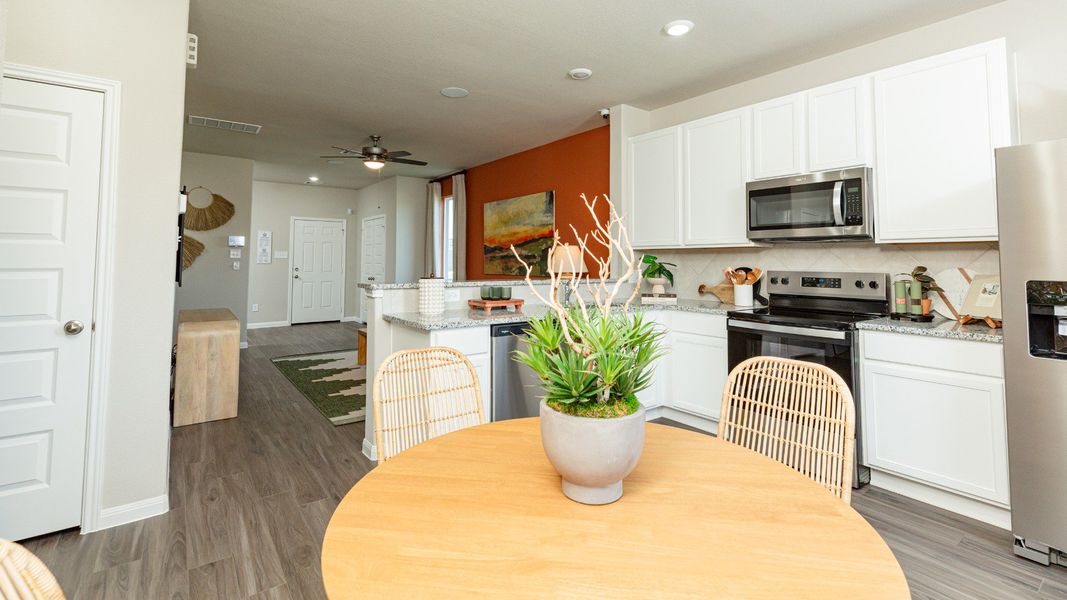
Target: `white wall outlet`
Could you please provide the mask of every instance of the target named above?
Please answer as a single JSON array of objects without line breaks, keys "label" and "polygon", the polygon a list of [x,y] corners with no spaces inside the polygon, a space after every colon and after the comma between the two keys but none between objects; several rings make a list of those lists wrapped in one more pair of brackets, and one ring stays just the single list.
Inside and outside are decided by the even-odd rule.
[{"label": "white wall outlet", "polygon": [[230,258],[233,259],[241,258],[242,251],[239,249],[231,249],[230,252]]},{"label": "white wall outlet", "polygon": [[251,306],[252,313],[253,312],[257,312],[259,311],[259,307],[258,303],[253,303]]},{"label": "white wall outlet", "polygon": [[456,302],[460,301],[460,291],[457,289],[448,289],[446,288],[444,292],[444,302]]},{"label": "white wall outlet", "polygon": [[236,271],[240,271],[240,261],[233,261],[232,265],[232,269]]}]

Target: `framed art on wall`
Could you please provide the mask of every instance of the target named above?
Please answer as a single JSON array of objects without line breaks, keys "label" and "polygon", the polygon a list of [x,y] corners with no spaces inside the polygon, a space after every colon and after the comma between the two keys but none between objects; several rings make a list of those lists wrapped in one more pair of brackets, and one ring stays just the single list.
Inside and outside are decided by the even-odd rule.
[{"label": "framed art on wall", "polygon": [[511,246],[515,247],[522,259],[531,265],[533,277],[548,277],[548,254],[553,242],[554,222],[554,191],[546,191],[487,203],[483,207],[484,224],[483,237],[483,272],[487,275],[507,275],[524,276],[526,272],[520,261],[512,253]]}]

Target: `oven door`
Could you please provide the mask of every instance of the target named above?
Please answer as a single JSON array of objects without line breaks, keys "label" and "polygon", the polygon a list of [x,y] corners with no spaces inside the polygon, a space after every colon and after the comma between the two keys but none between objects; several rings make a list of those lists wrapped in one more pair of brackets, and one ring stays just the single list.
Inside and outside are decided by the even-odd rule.
[{"label": "oven door", "polygon": [[730,318],[727,322],[728,340],[728,361],[730,370],[746,359],[758,356],[773,356],[816,363],[829,367],[840,375],[849,388],[855,402],[856,439],[853,487],[858,488],[870,482],[870,470],[863,465],[864,461],[858,376],[859,370],[858,357],[853,340],[854,332],[811,328]]},{"label": "oven door", "polygon": [[746,187],[748,199],[748,239],[759,241],[853,239],[869,239],[873,237],[867,181],[868,169],[860,168],[771,180],[750,182]]}]

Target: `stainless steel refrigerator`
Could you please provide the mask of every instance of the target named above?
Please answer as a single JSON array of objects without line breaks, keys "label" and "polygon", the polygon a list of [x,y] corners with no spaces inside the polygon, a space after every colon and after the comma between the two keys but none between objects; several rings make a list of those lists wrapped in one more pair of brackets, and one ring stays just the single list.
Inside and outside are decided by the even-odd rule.
[{"label": "stainless steel refrigerator", "polygon": [[1015,538],[1015,553],[1038,562],[1067,564],[1067,139],[998,149],[996,155],[1002,295],[1012,527]]}]

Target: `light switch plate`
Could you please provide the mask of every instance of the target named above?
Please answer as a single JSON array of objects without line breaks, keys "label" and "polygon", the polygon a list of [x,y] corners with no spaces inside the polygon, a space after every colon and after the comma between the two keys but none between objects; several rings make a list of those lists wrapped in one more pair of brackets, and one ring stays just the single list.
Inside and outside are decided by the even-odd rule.
[{"label": "light switch plate", "polygon": [[241,258],[242,251],[239,249],[231,249],[230,252],[230,258],[233,259]]},{"label": "light switch plate", "polygon": [[257,312],[259,311],[259,307],[258,303],[253,303],[251,306],[252,313],[253,312]]},{"label": "light switch plate", "polygon": [[444,302],[458,302],[460,299],[460,291],[457,289],[446,289],[444,293]]},{"label": "light switch plate", "polygon": [[233,261],[232,265],[232,269],[236,271],[240,270],[240,261]]}]

